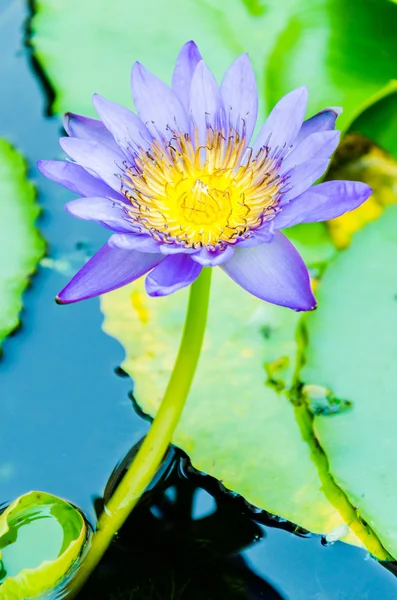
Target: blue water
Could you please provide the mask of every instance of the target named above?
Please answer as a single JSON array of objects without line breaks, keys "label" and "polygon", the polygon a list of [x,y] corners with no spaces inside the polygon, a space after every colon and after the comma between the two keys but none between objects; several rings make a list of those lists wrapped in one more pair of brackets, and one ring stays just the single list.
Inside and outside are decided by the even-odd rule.
[{"label": "blue water", "polygon": [[[1,424],[0,443],[0,505],[32,489],[43,490],[65,498],[80,507],[91,522],[95,522],[94,499],[101,496],[113,467],[145,433],[148,424],[135,414],[128,392],[132,389],[130,380],[116,375],[115,370],[124,358],[121,346],[100,331],[102,319],[96,299],[67,307],[56,306],[54,296],[65,284],[69,275],[83,264],[86,254],[104,242],[107,232],[92,224],[74,219],[64,211],[63,205],[72,195],[41,177],[35,167],[36,159],[62,157],[57,141],[61,128],[60,120],[46,116],[49,98],[24,42],[28,9],[24,0],[0,0],[0,135],[11,141],[27,158],[31,177],[37,185],[42,213],[38,225],[48,244],[48,254],[25,294],[21,328],[4,343],[0,369]],[[148,600],[152,599],[220,600],[232,598],[279,598],[295,600],[385,600],[397,598],[397,581],[395,576],[361,550],[339,543],[324,547],[319,536],[299,537],[283,529],[253,523],[242,500],[218,497],[217,503],[195,482],[173,473],[167,484],[173,488],[165,495],[160,488],[132,517],[88,588],[80,594],[80,598]],[[66,260],[70,272],[61,272]]]}]

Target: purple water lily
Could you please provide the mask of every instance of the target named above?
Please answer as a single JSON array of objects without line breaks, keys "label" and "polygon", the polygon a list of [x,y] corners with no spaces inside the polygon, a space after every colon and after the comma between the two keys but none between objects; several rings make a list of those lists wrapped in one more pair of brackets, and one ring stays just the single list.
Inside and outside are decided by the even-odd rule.
[{"label": "purple water lily", "polygon": [[254,74],[247,54],[238,57],[228,70],[219,86],[203,60],[194,42],[187,42],[178,56],[170,88],[138,63],[133,66],[131,80],[132,94],[138,116],[128,109],[95,94],[93,102],[100,121],[69,113],[64,120],[69,137],[61,139],[61,146],[74,162],[39,161],[39,169],[44,175],[82,196],[66,205],[68,211],[79,218],[97,221],[113,232],[109,240],[80,270],[60,293],[57,300],[62,303],[70,303],[108,292],[133,281],[147,273],[146,290],[151,297],[167,295],[192,283],[205,266],[219,266],[238,284],[260,299],[297,310],[311,310],[316,306],[307,269],[301,257],[280,230],[301,223],[332,219],[359,206],[372,192],[363,182],[332,181],[312,186],[324,173],[339,141],[339,132],[334,130],[338,109],[326,109],[304,122],[308,90],[302,86],[279,100],[252,143],[251,139],[256,124],[258,100]]}]

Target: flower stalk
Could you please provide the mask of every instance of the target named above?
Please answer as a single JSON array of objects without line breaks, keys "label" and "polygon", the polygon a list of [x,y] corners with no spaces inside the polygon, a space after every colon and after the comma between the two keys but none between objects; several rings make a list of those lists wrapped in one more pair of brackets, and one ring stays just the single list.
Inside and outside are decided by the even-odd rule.
[{"label": "flower stalk", "polygon": [[114,536],[119,530],[139,500],[156,473],[167,450],[179,421],[194,377],[200,354],[206,326],[212,269],[204,268],[195,282],[191,285],[187,313],[182,338],[174,367],[161,404],[150,429],[130,467],[109,501],[98,522],[97,529],[87,554],[71,583],[68,598],[74,598],[85,583],[96,566],[104,555]]}]

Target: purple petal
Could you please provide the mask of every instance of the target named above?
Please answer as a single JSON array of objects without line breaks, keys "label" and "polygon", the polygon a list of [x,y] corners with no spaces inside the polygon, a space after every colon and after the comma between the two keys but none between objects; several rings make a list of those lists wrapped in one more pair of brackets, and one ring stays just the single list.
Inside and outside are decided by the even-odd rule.
[{"label": "purple petal", "polygon": [[192,259],[198,263],[203,266],[216,266],[222,264],[228,260],[233,256],[235,249],[233,246],[227,246],[225,250],[221,251],[210,251],[205,249],[201,249],[197,254],[192,255]]},{"label": "purple petal", "polygon": [[63,150],[75,161],[91,173],[99,177],[115,190],[119,192],[121,188],[120,176],[123,172],[123,161],[125,160],[122,154],[117,153],[104,145],[94,141],[83,140],[75,138],[60,138],[60,144]]},{"label": "purple petal", "polygon": [[313,160],[302,163],[291,170],[287,175],[286,183],[284,187],[287,190],[283,196],[280,204],[283,205],[305,192],[309,187],[323,175],[327,168],[330,160],[324,159]]},{"label": "purple petal", "polygon": [[225,73],[221,86],[221,93],[225,109],[228,128],[232,128],[241,133],[245,128],[247,143],[249,143],[256,124],[258,109],[258,97],[255,77],[248,54],[243,54],[237,58]]},{"label": "purple petal", "polygon": [[316,132],[330,130],[334,129],[336,120],[343,110],[338,107],[335,108],[328,108],[318,113],[304,122],[295,140],[295,144],[299,143],[308,136]]},{"label": "purple petal", "polygon": [[294,141],[302,125],[306,109],[308,96],[308,92],[306,87],[300,87],[284,96],[276,105],[273,109],[259,133],[253,145],[254,153],[258,152],[265,145],[273,149],[280,148],[288,148]]},{"label": "purple petal", "polygon": [[202,266],[191,260],[187,254],[177,254],[179,255],[169,256],[162,261],[146,278],[145,283],[147,293],[151,296],[163,296],[168,295],[176,291],[193,283],[201,272]]},{"label": "purple petal", "polygon": [[160,243],[150,236],[145,234],[138,235],[129,233],[130,234],[116,234],[110,237],[108,242],[109,246],[129,250],[136,250],[140,252],[153,253],[159,253],[160,249]]},{"label": "purple petal", "polygon": [[213,75],[203,61],[200,61],[194,73],[191,86],[190,95],[190,115],[194,125],[198,130],[200,144],[205,145],[207,138],[207,131],[209,127],[218,130],[224,125],[224,108],[219,88]]},{"label": "purple petal", "polygon": [[92,141],[96,141],[100,143],[108,146],[115,151],[118,151],[117,145],[113,137],[101,121],[72,113],[66,113],[63,122],[64,128],[69,136]]},{"label": "purple petal", "polygon": [[190,89],[193,75],[197,65],[202,59],[201,55],[196,44],[192,41],[188,41],[182,48],[178,56],[172,78],[172,88],[181,101],[186,111],[189,111]]},{"label": "purple petal", "polygon": [[175,93],[163,82],[144,68],[138,61],[133,67],[131,75],[131,86],[134,103],[140,118],[147,127],[153,136],[168,139],[172,136],[172,131],[179,130],[185,132],[189,132],[189,123],[187,115],[181,101]]},{"label": "purple petal", "polygon": [[133,112],[121,105],[106,99],[97,94],[93,95],[93,103],[95,108],[107,129],[113,136],[119,146],[128,154],[131,149],[147,149],[150,145],[152,141],[152,137],[146,127],[138,117]]},{"label": "purple petal", "polygon": [[115,194],[114,190],[102,181],[91,175],[81,166],[71,162],[47,160],[40,160],[37,164],[39,170],[43,175],[77,194],[85,196],[112,196],[116,195],[118,199],[126,201],[121,194]]},{"label": "purple petal", "polygon": [[84,220],[92,220],[100,223],[109,228],[119,232],[121,231],[131,233],[134,229],[133,225],[127,218],[125,210],[125,205],[121,202],[113,200],[109,198],[97,197],[84,197],[68,202],[65,206],[66,210],[72,215]]},{"label": "purple petal", "polygon": [[277,232],[272,242],[241,250],[237,249],[232,258],[221,267],[233,280],[247,291],[263,300],[282,306],[288,307],[298,311],[313,310],[317,305],[311,289],[310,278],[306,267],[302,259],[294,247],[281,233]]},{"label": "purple petal", "polygon": [[90,298],[111,291],[127,284],[139,278],[159,263],[164,257],[160,254],[144,254],[140,252],[115,248],[112,248],[106,243],[79,271],[57,297],[57,302],[62,304],[71,303]]},{"label": "purple petal", "polygon": [[301,163],[315,159],[329,159],[335,150],[339,142],[340,132],[332,130],[332,131],[317,132],[305,138],[299,145],[295,146],[291,152],[283,160],[282,165],[280,170],[280,174],[285,173]]},{"label": "purple petal", "polygon": [[279,214],[274,219],[274,226],[278,229],[290,227],[297,224],[307,222],[316,222],[329,220],[337,217],[360,206],[372,193],[371,187],[361,182],[339,180],[326,182],[315,186],[283,207]]}]

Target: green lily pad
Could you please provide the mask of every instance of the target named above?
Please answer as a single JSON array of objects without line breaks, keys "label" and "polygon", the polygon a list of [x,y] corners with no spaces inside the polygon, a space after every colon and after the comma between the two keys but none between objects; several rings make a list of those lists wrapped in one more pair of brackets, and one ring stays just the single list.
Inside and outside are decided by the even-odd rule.
[{"label": "green lily pad", "polygon": [[87,528],[81,513],[65,501],[46,493],[34,491],[24,495],[13,502],[0,516],[0,598],[6,600],[22,600],[35,597],[57,586],[66,576],[79,558],[87,536]]},{"label": "green lily pad", "polygon": [[342,0],[307,0],[303,9],[301,0],[266,0],[259,2],[248,0],[230,0],[224,3],[207,0],[175,0],[168,2],[157,0],[134,4],[132,9],[130,0],[98,0],[94,6],[75,0],[56,2],[52,0],[36,0],[32,27],[32,42],[35,54],[56,92],[55,112],[63,112],[68,110],[92,114],[91,96],[95,91],[123,103],[130,104],[129,73],[133,61],[139,60],[165,80],[169,80],[173,63],[180,47],[189,39],[196,40],[218,78],[238,53],[249,52],[257,75],[260,98],[271,106],[286,92],[300,84],[308,84],[310,89],[310,110],[315,111],[329,105],[342,105],[345,110],[342,120],[348,121],[361,105],[395,76],[395,57],[397,53],[397,38],[395,34],[397,7],[388,0],[352,0],[347,4]]},{"label": "green lily pad", "polygon": [[397,479],[395,460],[397,453],[396,425],[397,421],[397,380],[395,374],[397,355],[397,232],[397,206],[390,206],[377,221],[373,222],[355,236],[349,249],[337,256],[327,269],[318,291],[319,309],[306,317],[308,343],[305,353],[305,364],[300,377],[306,384],[318,384],[331,390],[333,397],[351,402],[350,409],[331,415],[319,415],[314,418],[314,426],[317,437],[328,458],[332,475],[370,527],[376,531],[384,547],[397,559],[397,519],[396,515]]},{"label": "green lily pad", "polygon": [[[260,301],[242,290],[219,269],[214,269],[208,324],[202,353],[187,404],[173,441],[188,454],[196,468],[217,478],[229,489],[242,495],[251,504],[287,519],[310,531],[340,537],[352,543],[363,544],[379,557],[387,556],[373,533],[364,527],[343,494],[334,484],[328,473],[326,461],[313,436],[305,407],[292,405],[285,392],[293,380],[300,342],[295,333],[300,319],[299,314]],[[127,353],[122,367],[134,378],[134,395],[143,410],[153,416],[157,411],[175,359],[186,309],[187,289],[164,298],[149,298],[145,292],[142,280],[101,297],[102,310],[105,315],[104,330],[122,343]]]},{"label": "green lily pad", "polygon": [[316,111],[329,104],[342,106],[345,112],[338,121],[338,125],[350,123],[352,116],[360,112],[369,99],[379,92],[390,80],[395,78],[395,58],[397,50],[397,38],[395,34],[395,25],[397,18],[397,5],[387,0],[368,0],[364,3],[360,0],[310,0],[303,3],[295,2],[283,31],[278,37],[268,61],[266,83],[267,97],[272,105],[286,90],[302,85],[308,85],[311,94],[310,105]]},{"label": "green lily pad", "polygon": [[26,165],[22,156],[5,140],[0,138],[0,247],[0,342],[18,325],[19,315],[22,308],[21,296],[28,282],[28,277],[34,270],[38,261],[44,253],[44,242],[35,228],[35,221],[39,212],[39,208],[35,201],[36,195],[33,184],[26,180]]},{"label": "green lily pad", "polygon": [[368,105],[363,108],[349,126],[350,132],[358,132],[375,142],[385,150],[392,154],[395,160],[397,157],[397,121],[396,117],[397,109],[397,80],[393,80],[383,89],[376,96],[372,98]]}]

